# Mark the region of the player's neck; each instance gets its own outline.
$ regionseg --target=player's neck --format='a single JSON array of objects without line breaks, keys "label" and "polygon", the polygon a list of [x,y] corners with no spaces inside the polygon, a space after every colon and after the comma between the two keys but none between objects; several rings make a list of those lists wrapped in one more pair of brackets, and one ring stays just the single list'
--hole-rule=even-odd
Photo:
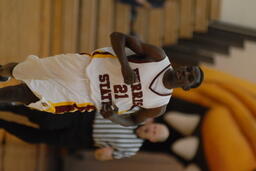
[{"label": "player's neck", "polygon": [[172,83],[173,77],[173,71],[170,69],[168,69],[164,74],[163,79],[163,83],[165,87],[165,88],[170,89],[174,88]]}]

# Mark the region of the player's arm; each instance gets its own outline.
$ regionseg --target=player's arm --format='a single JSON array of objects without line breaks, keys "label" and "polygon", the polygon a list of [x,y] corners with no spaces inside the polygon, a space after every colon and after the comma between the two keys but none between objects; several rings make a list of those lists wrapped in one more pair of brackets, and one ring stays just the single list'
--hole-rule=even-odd
[{"label": "player's arm", "polygon": [[166,110],[166,106],[162,106],[162,107],[148,109],[140,108],[140,110],[134,113],[127,114],[123,114],[121,115],[117,114],[117,108],[112,106],[108,104],[104,104],[100,112],[102,116],[106,119],[108,119],[115,123],[119,124],[123,126],[130,126],[137,125],[146,121],[150,118],[154,118],[159,116],[163,114]]},{"label": "player's arm", "polygon": [[111,43],[112,47],[118,58],[121,65],[122,73],[124,78],[124,82],[127,84],[131,84],[135,82],[136,82],[136,75],[129,65],[128,60],[125,54],[125,47],[128,47],[138,55],[143,57],[148,61],[159,61],[165,58],[167,56],[166,55],[162,48],[156,47],[156,46],[144,43],[137,38],[133,36],[131,36],[118,32],[113,32],[110,37],[111,39]]}]

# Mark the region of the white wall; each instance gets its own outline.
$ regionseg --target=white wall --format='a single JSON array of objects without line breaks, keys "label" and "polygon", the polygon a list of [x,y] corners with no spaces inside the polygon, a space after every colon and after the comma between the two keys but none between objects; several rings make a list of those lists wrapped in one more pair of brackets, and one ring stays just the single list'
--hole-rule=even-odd
[{"label": "white wall", "polygon": [[256,29],[256,0],[221,0],[221,21],[229,22],[230,23],[237,24],[254,28]]},{"label": "white wall", "polygon": [[[229,56],[230,57],[225,57],[221,55],[216,55],[216,64],[212,67],[230,74],[250,81],[256,83],[255,69],[256,61],[256,42],[247,41],[245,44],[245,48],[241,49],[233,47]],[[256,29],[256,0],[221,0],[222,4],[221,5],[221,21],[249,27]]]},{"label": "white wall", "polygon": [[254,42],[247,41],[245,42],[245,46],[242,50],[242,48],[238,48],[232,47],[230,50],[230,54],[229,56],[219,55],[221,54],[216,54],[215,59],[215,63],[212,67],[212,65],[207,65],[210,67],[223,71],[227,73],[246,80],[256,83],[255,69],[256,59],[256,55],[255,57],[256,51],[256,43]]}]

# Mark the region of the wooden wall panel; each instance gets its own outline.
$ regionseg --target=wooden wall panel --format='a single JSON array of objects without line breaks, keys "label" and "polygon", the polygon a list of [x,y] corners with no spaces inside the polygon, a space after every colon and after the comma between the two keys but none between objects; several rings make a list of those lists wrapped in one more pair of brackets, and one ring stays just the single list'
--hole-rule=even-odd
[{"label": "wooden wall panel", "polygon": [[62,41],[63,45],[62,53],[74,53],[78,51],[77,47],[78,47],[78,24],[79,18],[79,0],[63,0],[63,4],[62,27],[63,28],[62,35]]},{"label": "wooden wall panel", "polygon": [[164,34],[163,45],[171,45],[176,43],[178,39],[179,19],[178,13],[179,11],[178,6],[179,8],[177,0],[168,0],[165,2],[164,13]]},{"label": "wooden wall panel", "polygon": [[41,57],[45,57],[50,55],[50,48],[51,24],[52,7],[51,0],[41,0],[41,9],[40,28],[40,55]]},{"label": "wooden wall panel", "polygon": [[192,38],[193,34],[193,27],[194,29],[193,22],[193,0],[181,0],[179,1],[180,7],[180,14],[179,12],[180,18],[180,28],[179,37],[182,38]]},{"label": "wooden wall panel", "polygon": [[1,29],[1,39],[0,43],[1,49],[0,55],[5,58],[2,62],[4,63],[12,61],[20,61],[25,58],[29,54],[39,54],[39,33],[40,35],[39,28],[40,17],[38,11],[40,11],[40,1],[26,0],[22,1],[12,0],[8,1],[6,0],[2,0],[0,9],[1,23],[0,25]]},{"label": "wooden wall panel", "polygon": [[134,24],[134,30],[138,37],[142,40],[146,42],[148,39],[147,35],[148,21],[148,13],[149,13],[147,9],[143,8],[137,8],[137,16],[136,20]]},{"label": "wooden wall panel", "polygon": [[62,48],[62,28],[62,18],[61,18],[63,11],[63,0],[52,0],[52,17],[51,34],[51,45],[50,54],[53,55],[59,54],[61,53],[63,49]]},{"label": "wooden wall panel", "polygon": [[118,2],[117,1],[115,8],[115,26],[114,30],[119,32],[128,33],[130,32],[130,18],[131,6],[129,5]]},{"label": "wooden wall panel", "polygon": [[5,136],[6,132],[2,129],[0,129],[0,171],[3,171],[4,169],[4,165],[3,161],[4,157],[4,148],[5,146],[3,142],[5,141],[3,140]]},{"label": "wooden wall panel", "polygon": [[220,10],[221,0],[210,0],[210,20],[219,20],[220,16],[220,12],[221,12]]},{"label": "wooden wall panel", "polygon": [[0,3],[0,55],[1,57],[0,62],[5,63],[13,61],[21,61],[26,58],[26,56],[30,54],[41,55],[48,55],[49,51],[50,23],[50,0],[44,0],[46,1],[38,0],[25,0],[21,1],[17,0],[1,0]]},{"label": "wooden wall panel", "polygon": [[98,26],[96,48],[99,48],[109,46],[111,45],[109,35],[113,32],[114,28],[114,0],[99,0],[99,5],[98,16],[99,14],[97,26]]},{"label": "wooden wall panel", "polygon": [[161,8],[157,8],[155,9],[151,9],[149,12],[149,16],[148,30],[148,43],[158,46],[162,46],[163,40],[163,29],[164,31],[163,24],[163,10]]},{"label": "wooden wall panel", "polygon": [[12,135],[8,134],[6,138],[5,150],[4,161],[3,159],[4,165],[4,170],[9,171],[35,171],[37,167],[36,165],[37,161],[37,154],[36,145],[31,145],[23,142]]},{"label": "wooden wall panel", "polygon": [[18,54],[18,46],[19,48],[18,36],[19,22],[18,24],[19,19],[17,11],[19,10],[18,5],[17,7],[18,1],[19,0],[1,0],[0,3],[0,60],[1,64],[7,63],[8,61],[16,59]]},{"label": "wooden wall panel", "polygon": [[[4,153],[2,163],[3,161],[3,167],[4,171],[35,171],[37,167],[37,152],[36,145],[32,145],[24,142],[10,134],[6,132],[5,142],[4,149]],[[14,115],[8,112],[0,112],[0,116],[2,119],[20,123],[23,124],[34,127],[36,127],[36,125],[29,122],[28,123],[28,119],[22,116],[16,115]]]},{"label": "wooden wall panel", "polygon": [[49,163],[48,163],[49,161],[48,146],[44,144],[41,144],[37,146],[37,151],[38,149],[37,153],[38,157],[37,166],[37,170],[35,171],[49,171]]},{"label": "wooden wall panel", "polygon": [[31,54],[40,55],[40,26],[41,18],[40,14],[41,10],[41,0],[25,0],[21,1],[17,0],[1,0],[0,11],[1,20],[0,23],[1,32],[0,47],[1,51],[0,52],[0,56],[5,59],[1,59],[1,63],[6,63],[12,61],[20,61],[26,58],[27,55]]},{"label": "wooden wall panel", "polygon": [[206,32],[208,27],[208,0],[195,0],[195,31],[200,32]]},{"label": "wooden wall panel", "polygon": [[26,56],[32,54],[39,55],[40,51],[40,19],[41,1],[39,0],[25,0],[17,2],[19,3],[19,11],[16,12],[18,12],[19,20],[18,34],[19,44],[18,56],[20,56],[19,60],[20,59],[22,60],[26,58]]},{"label": "wooden wall panel", "polygon": [[86,52],[88,53],[94,50],[96,45],[96,41],[97,37],[96,38],[97,28],[97,22],[98,4],[98,0],[81,0],[81,14],[80,23],[79,42],[79,51],[82,52]]}]

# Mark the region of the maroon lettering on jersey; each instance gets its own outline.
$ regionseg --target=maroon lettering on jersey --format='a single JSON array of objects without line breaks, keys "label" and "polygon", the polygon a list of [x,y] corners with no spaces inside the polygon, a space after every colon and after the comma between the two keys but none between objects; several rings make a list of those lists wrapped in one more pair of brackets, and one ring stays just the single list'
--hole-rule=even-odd
[{"label": "maroon lettering on jersey", "polygon": [[143,104],[143,93],[141,84],[140,79],[139,69],[137,68],[133,70],[135,71],[135,72],[139,81],[140,82],[137,82],[131,85],[132,95],[133,106],[132,109],[135,106],[142,106]]},{"label": "maroon lettering on jersey", "polygon": [[102,84],[102,82],[106,82],[106,84],[109,83],[109,75],[107,74],[103,74],[105,75],[99,75],[99,80]]},{"label": "maroon lettering on jersey", "polygon": [[134,84],[131,86],[132,90],[133,91],[138,91],[142,89],[141,84]]},{"label": "maroon lettering on jersey", "polygon": [[100,84],[99,84],[101,96],[102,105],[104,103],[106,103],[112,104],[112,99],[110,86],[110,82],[109,75],[107,74],[102,74],[104,75],[99,75],[99,80]]},{"label": "maroon lettering on jersey", "polygon": [[140,80],[139,69],[137,68],[133,70],[135,73],[140,83]]},{"label": "maroon lettering on jersey", "polygon": [[133,102],[133,107],[136,106],[142,106],[143,104],[143,99],[135,99]]},{"label": "maroon lettering on jersey", "polygon": [[111,99],[111,90],[107,89],[101,89],[101,100],[107,100]]},{"label": "maroon lettering on jersey", "polygon": [[[112,104],[112,92],[110,86],[110,78],[108,74],[101,74],[103,75],[99,75],[99,80],[100,84],[99,84],[101,96],[101,103],[104,104]],[[137,67],[134,71],[139,81],[131,85],[131,90],[132,100],[133,106],[130,108],[133,108],[135,106],[143,106],[143,95],[142,86],[140,82],[140,77],[139,70]],[[123,84],[119,84],[117,85],[113,85],[113,89],[114,97],[115,99],[124,98],[129,98],[128,91],[128,86],[130,85]]]},{"label": "maroon lettering on jersey", "polygon": [[113,87],[115,95],[115,99],[122,98],[128,98],[129,97],[128,94],[126,94],[128,90],[128,89],[127,85],[123,84],[125,85],[114,85]]},{"label": "maroon lettering on jersey", "polygon": [[135,98],[139,99],[143,97],[143,95],[142,91],[138,91],[140,92],[133,92],[133,94],[132,92],[133,98]]}]

